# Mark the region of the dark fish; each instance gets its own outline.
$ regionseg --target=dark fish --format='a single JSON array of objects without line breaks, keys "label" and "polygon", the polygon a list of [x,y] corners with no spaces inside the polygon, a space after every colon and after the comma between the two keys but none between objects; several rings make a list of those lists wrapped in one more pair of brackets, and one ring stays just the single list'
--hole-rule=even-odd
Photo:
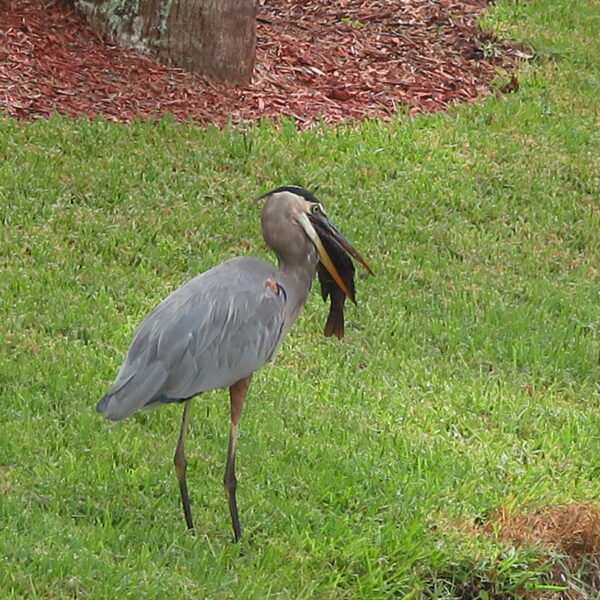
[{"label": "dark fish", "polygon": [[[323,334],[328,337],[334,335],[341,339],[344,335],[344,308],[346,295],[337,284],[323,265],[319,262],[317,271],[321,289],[321,294],[325,302],[330,297],[330,309]],[[331,237],[322,236],[321,240],[326,249],[342,280],[351,294],[350,299],[355,302],[355,291],[354,280],[355,268],[353,262],[342,247]]]}]

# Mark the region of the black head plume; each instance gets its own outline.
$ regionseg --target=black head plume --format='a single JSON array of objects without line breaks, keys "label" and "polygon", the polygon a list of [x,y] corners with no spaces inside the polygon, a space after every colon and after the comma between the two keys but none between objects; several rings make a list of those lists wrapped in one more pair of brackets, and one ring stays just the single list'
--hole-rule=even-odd
[{"label": "black head plume", "polygon": [[297,195],[302,197],[307,201],[315,203],[319,203],[318,199],[316,198],[314,194],[301,186],[290,185],[288,186],[282,186],[274,189],[258,197],[253,200],[255,202],[265,198],[275,193],[285,192],[289,192]]}]

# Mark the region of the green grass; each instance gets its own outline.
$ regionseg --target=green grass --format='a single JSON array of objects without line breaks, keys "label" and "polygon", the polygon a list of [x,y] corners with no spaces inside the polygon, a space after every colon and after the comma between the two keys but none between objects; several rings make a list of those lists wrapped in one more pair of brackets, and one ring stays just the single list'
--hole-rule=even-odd
[{"label": "green grass", "polygon": [[[29,123],[0,119],[0,298],[0,596],[9,599],[109,598],[322,599],[453,597],[474,588],[481,598],[515,594],[544,584],[538,553],[510,547],[489,536],[466,534],[465,524],[485,523],[499,507],[527,510],[570,500],[600,502],[600,67],[600,7],[595,1],[540,0],[532,3],[500,2],[484,20],[486,28],[532,46],[537,57],[521,67],[519,92],[441,115],[298,132],[292,123],[206,131],[172,122],[127,125],[60,118]],[[171,406],[112,425],[93,412],[95,404],[113,379],[135,327],[151,307],[190,276],[236,254],[267,256],[259,231],[259,208],[248,200],[274,186],[291,183],[315,187],[331,217],[368,259],[377,276],[357,280],[359,306],[350,308],[345,342],[321,337],[327,310],[315,292],[276,360],[255,375],[242,422],[238,461],[240,510],[246,538],[233,546],[222,481],[228,429],[227,394],[217,391],[195,400],[189,444],[189,483],[199,536],[186,534],[172,463],[181,409]]]}]

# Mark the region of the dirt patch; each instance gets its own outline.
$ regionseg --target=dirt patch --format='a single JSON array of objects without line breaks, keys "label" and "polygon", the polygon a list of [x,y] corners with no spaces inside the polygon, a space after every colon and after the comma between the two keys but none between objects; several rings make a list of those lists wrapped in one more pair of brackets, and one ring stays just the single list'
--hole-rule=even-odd
[{"label": "dirt patch", "polygon": [[269,117],[293,116],[301,127],[322,119],[327,122],[370,117],[388,119],[399,110],[413,113],[439,111],[459,102],[477,102],[491,93],[491,82],[500,71],[505,74],[508,92],[519,86],[508,73],[518,59],[527,56],[522,51],[481,31],[476,20],[488,5],[488,0],[264,0],[259,3],[257,61],[253,83],[245,88],[226,87],[174,68],[167,68],[146,57],[105,43],[87,27],[82,17],[56,3],[45,3],[39,0],[0,0],[0,110],[18,118],[46,117],[55,112],[70,115],[104,116],[112,120],[127,122],[138,116],[153,119],[169,113],[181,121],[221,124]]},{"label": "dirt patch", "polygon": [[[507,549],[488,559],[465,557],[462,561],[433,574],[428,581],[423,597],[450,597],[462,600],[600,600],[600,506],[589,502],[550,506],[531,512],[500,509],[482,521],[463,520],[443,525],[470,538],[486,537],[502,542]],[[511,548],[525,550],[516,557]]]},{"label": "dirt patch", "polygon": [[557,586],[564,586],[564,590],[531,593],[530,597],[547,600],[585,600],[598,597],[600,593],[600,506],[588,503],[573,503],[566,505],[551,507],[530,514],[524,513],[512,513],[502,510],[485,526],[489,531],[494,530],[501,540],[519,547],[541,546],[547,549],[547,559],[552,565],[548,573],[548,583]]}]

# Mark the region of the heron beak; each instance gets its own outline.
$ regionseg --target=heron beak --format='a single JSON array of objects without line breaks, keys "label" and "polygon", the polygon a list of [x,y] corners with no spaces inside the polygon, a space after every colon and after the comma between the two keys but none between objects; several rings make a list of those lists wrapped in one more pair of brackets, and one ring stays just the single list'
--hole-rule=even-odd
[{"label": "heron beak", "polygon": [[336,227],[323,215],[318,215],[312,214],[309,218],[318,229],[319,235],[322,237],[327,237],[334,240],[344,250],[358,262],[369,274],[374,275],[374,273],[366,262],[358,252]]},{"label": "heron beak", "polygon": [[316,247],[321,262],[330,274],[335,282],[348,298],[354,301],[354,295],[340,273],[341,267],[345,252],[358,261],[369,273],[374,274],[366,262],[350,243],[328,219],[323,213],[313,213],[309,215],[302,213],[300,217],[300,222],[303,228]]}]

